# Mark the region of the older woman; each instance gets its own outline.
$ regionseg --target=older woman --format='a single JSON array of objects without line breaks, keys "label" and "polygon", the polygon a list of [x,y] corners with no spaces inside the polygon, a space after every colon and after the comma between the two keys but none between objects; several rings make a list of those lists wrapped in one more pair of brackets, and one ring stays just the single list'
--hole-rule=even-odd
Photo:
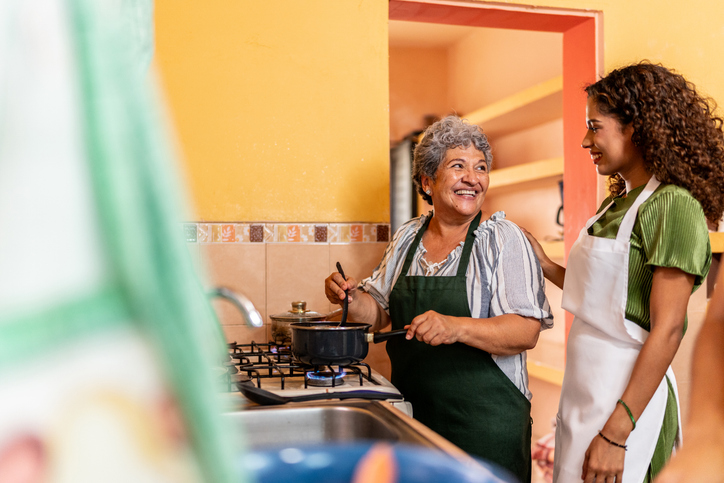
[{"label": "older woman", "polygon": [[530,481],[531,422],[525,351],[535,346],[540,330],[552,327],[552,317],[545,294],[542,272],[530,244],[517,226],[506,220],[503,211],[491,214],[480,211],[488,188],[492,157],[489,143],[480,128],[452,115],[428,127],[414,154],[413,175],[416,188],[433,207],[432,213],[411,220],[399,228],[374,273],[360,283],[335,273],[325,280],[326,295],[332,303],[341,304],[349,289],[349,312],[353,320],[370,323],[375,331],[392,324],[393,329],[408,328],[407,339],[388,340],[387,348],[392,364],[392,381],[412,404],[415,418],[473,455],[498,463],[512,472],[522,481]]}]

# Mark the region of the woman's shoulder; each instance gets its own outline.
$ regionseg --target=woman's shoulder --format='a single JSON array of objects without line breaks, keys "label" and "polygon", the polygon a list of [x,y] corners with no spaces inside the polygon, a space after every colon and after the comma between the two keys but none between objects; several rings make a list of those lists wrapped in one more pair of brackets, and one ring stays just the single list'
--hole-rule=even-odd
[{"label": "woman's shoulder", "polygon": [[390,244],[392,245],[396,245],[415,236],[424,224],[428,217],[432,216],[432,212],[411,219],[402,224],[393,234]]},{"label": "woman's shoulder", "polygon": [[481,221],[475,232],[477,234],[489,231],[495,231],[515,229],[520,230],[520,228],[514,223],[506,218],[506,215],[504,211],[498,211],[494,213],[486,220]]},{"label": "woman's shoulder", "polygon": [[711,258],[711,252],[707,221],[700,203],[684,188],[673,185],[662,185],[641,205],[634,230],[640,237],[647,265],[675,267],[697,276],[695,285],[699,285],[706,274]]},{"label": "woman's shoulder", "polygon": [[703,215],[703,210],[700,204],[687,189],[673,184],[661,184],[641,206],[641,212],[650,211],[661,211],[682,210],[699,212]]},{"label": "woman's shoulder", "polygon": [[692,239],[696,239],[698,243],[708,246],[709,241],[707,221],[700,203],[684,188],[670,184],[660,186],[640,207],[635,227],[639,229],[642,236],[646,239],[654,240],[662,237],[664,233],[675,242],[686,240],[688,244]]},{"label": "woman's shoulder", "polygon": [[491,215],[489,219],[482,222],[475,231],[476,243],[485,243],[485,241],[493,239],[500,244],[512,239],[520,239],[525,237],[520,227],[513,222],[506,219],[506,215],[503,211],[499,211]]},{"label": "woman's shoulder", "polygon": [[411,219],[403,223],[395,232],[393,238],[398,236],[400,234],[412,231],[417,232],[422,226],[425,222],[428,217],[432,216],[432,211],[427,214],[423,214],[417,217]]},{"label": "woman's shoulder", "polygon": [[694,199],[692,194],[686,188],[673,184],[664,184],[662,183],[654,192],[650,198],[654,199],[658,197],[664,195]]}]

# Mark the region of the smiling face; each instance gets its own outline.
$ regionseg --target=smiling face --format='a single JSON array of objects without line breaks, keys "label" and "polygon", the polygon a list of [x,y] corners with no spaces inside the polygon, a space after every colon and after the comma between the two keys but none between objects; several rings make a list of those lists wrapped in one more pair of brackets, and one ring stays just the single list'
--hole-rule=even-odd
[{"label": "smiling face", "polygon": [[631,124],[624,126],[615,118],[600,112],[594,99],[589,97],[587,102],[586,113],[587,132],[582,143],[582,147],[589,150],[592,160],[600,175],[610,176],[616,173],[620,174],[629,187],[635,187],[646,182],[648,178],[641,152],[632,142],[632,137],[634,130]]},{"label": "smiling face", "polygon": [[447,150],[445,158],[439,167],[434,181],[423,175],[422,182],[423,189],[430,192],[436,214],[449,222],[465,222],[475,217],[481,208],[489,185],[489,174],[488,167],[483,153],[471,145],[466,148],[458,147]]}]

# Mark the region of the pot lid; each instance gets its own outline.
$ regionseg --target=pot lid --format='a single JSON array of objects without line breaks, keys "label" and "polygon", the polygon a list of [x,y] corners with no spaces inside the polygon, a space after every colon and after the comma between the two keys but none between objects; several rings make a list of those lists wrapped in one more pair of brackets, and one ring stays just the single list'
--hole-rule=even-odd
[{"label": "pot lid", "polygon": [[269,316],[273,319],[284,321],[291,321],[295,322],[300,321],[316,321],[325,319],[326,315],[317,312],[306,310],[306,301],[297,301],[291,303],[292,307],[290,311]]}]

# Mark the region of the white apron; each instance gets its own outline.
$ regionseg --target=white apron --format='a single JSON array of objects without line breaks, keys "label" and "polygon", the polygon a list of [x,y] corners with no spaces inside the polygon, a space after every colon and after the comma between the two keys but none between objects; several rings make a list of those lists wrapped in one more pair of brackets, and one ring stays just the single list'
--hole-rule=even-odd
[{"label": "white apron", "polygon": [[[575,316],[568,339],[566,364],[557,419],[553,482],[558,483],[580,482],[585,452],[614,410],[629,381],[632,370],[648,332],[624,317],[627,298],[630,237],[639,207],[661,183],[653,176],[624,217],[615,239],[590,236],[586,230],[610,208],[611,204],[589,220],[570,251],[563,289],[562,307]],[[653,455],[662,425],[667,401],[668,387],[664,378],[626,441],[627,446],[622,479],[624,483],[642,483]],[[676,383],[670,366],[666,373],[676,392]]]}]

